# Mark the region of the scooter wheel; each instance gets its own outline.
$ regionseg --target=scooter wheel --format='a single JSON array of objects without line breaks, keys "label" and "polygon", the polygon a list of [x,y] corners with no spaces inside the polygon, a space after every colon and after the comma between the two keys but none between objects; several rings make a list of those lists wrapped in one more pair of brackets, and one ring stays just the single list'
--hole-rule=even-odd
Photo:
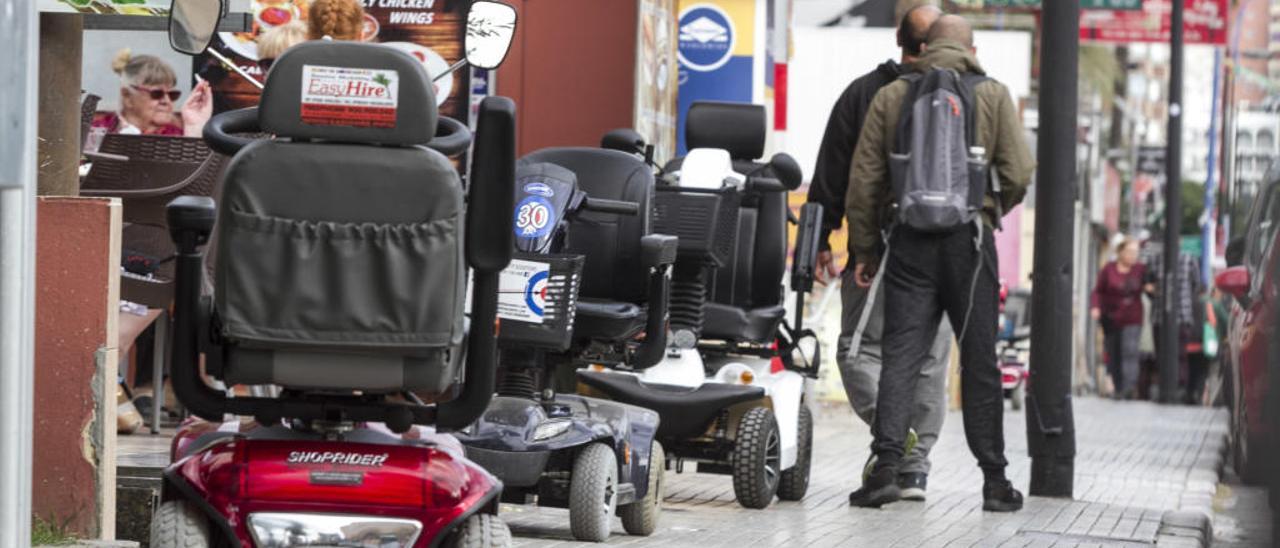
[{"label": "scooter wheel", "polygon": [[212,545],[207,519],[199,510],[183,500],[171,500],[162,503],[152,520],[150,536],[150,546],[154,548],[204,548]]},{"label": "scooter wheel", "polygon": [[813,431],[813,418],[808,406],[802,403],[800,409],[798,422],[797,441],[797,459],[795,465],[782,473],[777,493],[779,499],[787,501],[798,501],[803,499],[807,491],[809,485],[812,455]]},{"label": "scooter wheel", "polygon": [[451,548],[509,548],[512,543],[511,534],[506,524],[498,516],[486,514],[471,515],[457,530],[447,546]]},{"label": "scooter wheel", "polygon": [[625,530],[628,534],[636,536],[649,536],[655,531],[665,493],[665,483],[664,479],[665,465],[665,453],[661,444],[656,440],[652,443],[648,471],[648,489],[644,498],[619,508],[619,513]]},{"label": "scooter wheel", "polygon": [[570,524],[574,538],[581,541],[600,542],[607,540],[610,535],[611,523],[617,508],[618,476],[617,458],[612,448],[601,443],[594,443],[585,447],[576,457],[570,482]]},{"label": "scooter wheel", "polygon": [[781,449],[779,429],[774,414],[769,408],[759,407],[750,410],[743,416],[738,426],[732,460],[732,473],[735,496],[742,506],[753,509],[763,509],[771,503],[778,489],[781,473]]}]

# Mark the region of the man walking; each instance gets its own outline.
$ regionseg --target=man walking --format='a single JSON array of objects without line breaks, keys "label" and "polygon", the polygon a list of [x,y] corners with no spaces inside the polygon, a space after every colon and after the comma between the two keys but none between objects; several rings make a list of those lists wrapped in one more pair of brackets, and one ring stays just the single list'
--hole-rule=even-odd
[{"label": "man walking", "polygon": [[[1016,511],[1022,507],[1022,496],[1005,477],[1002,382],[994,353],[998,300],[997,261],[992,232],[1003,214],[1023,199],[1034,165],[1007,87],[987,77],[974,56],[972,28],[964,18],[945,14],[930,29],[923,55],[916,65],[920,77],[900,79],[882,89],[873,100],[856,148],[846,205],[855,260],[855,283],[869,289],[884,254],[885,320],[883,339],[884,362],[880,383],[872,449],[878,462],[862,487],[849,496],[852,506],[875,507],[901,499],[897,478],[902,462],[921,365],[944,311],[957,335],[961,351],[964,422],[967,441],[984,474],[984,511]],[[894,221],[886,251],[879,233]]]},{"label": "man walking", "polygon": [[[842,223],[854,149],[868,109],[877,92],[909,70],[920,55],[928,30],[943,13],[933,5],[922,5],[905,12],[897,30],[897,43],[901,50],[901,63],[890,60],[852,82],[843,93],[832,110],[820,149],[808,201],[822,204],[824,212],[818,274],[824,284],[837,274],[828,236]],[[883,293],[879,278],[870,289],[857,286],[853,278],[853,268],[847,268],[841,273],[842,325],[837,345],[837,361],[847,396],[856,414],[870,426],[874,420],[881,367],[881,336],[884,314]],[[910,423],[913,433],[918,436],[904,457],[898,480],[903,499],[924,500],[931,465],[928,456],[942,426],[946,413],[946,377],[952,334],[949,324],[942,322],[931,347],[918,368],[921,372],[914,398],[914,407]]]}]

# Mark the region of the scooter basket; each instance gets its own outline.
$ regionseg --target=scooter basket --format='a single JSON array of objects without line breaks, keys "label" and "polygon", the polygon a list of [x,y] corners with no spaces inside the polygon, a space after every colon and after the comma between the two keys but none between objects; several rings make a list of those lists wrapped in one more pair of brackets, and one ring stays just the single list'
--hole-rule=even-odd
[{"label": "scooter basket", "polygon": [[498,314],[500,319],[499,344],[505,347],[536,347],[559,351],[567,349],[570,345],[584,259],[581,255],[517,253],[513,255],[512,263],[502,272],[500,279]]},{"label": "scooter basket", "polygon": [[708,189],[685,188],[673,186],[659,186],[657,190],[655,214],[653,218],[655,232],[679,236],[678,260],[684,262],[697,262],[723,268],[732,255],[736,242],[741,194],[736,188]]}]

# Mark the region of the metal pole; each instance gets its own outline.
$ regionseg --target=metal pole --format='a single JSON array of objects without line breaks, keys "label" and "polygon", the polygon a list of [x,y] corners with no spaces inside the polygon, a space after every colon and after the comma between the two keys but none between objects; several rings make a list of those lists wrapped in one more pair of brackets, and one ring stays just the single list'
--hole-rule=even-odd
[{"label": "metal pole", "polygon": [[1220,78],[1222,63],[1222,51],[1214,51],[1213,99],[1211,105],[1211,120],[1209,136],[1209,150],[1207,158],[1207,173],[1204,192],[1204,208],[1202,230],[1201,278],[1204,286],[1208,286],[1212,275],[1212,261],[1217,252],[1215,239],[1217,232],[1216,204],[1218,179],[1216,171],[1216,161],[1218,153],[1219,117]]},{"label": "metal pole", "polygon": [[[1077,179],[1076,155],[1078,95],[1078,72],[1072,68],[1067,70],[1041,70],[1040,79],[1038,156],[1032,313],[1031,377],[1026,418],[1029,452],[1032,459],[1030,495],[1071,498],[1073,492],[1075,441],[1071,394],[1073,329],[1072,265],[1074,246],[1073,221]],[[1078,63],[1079,35],[1079,2],[1044,2],[1040,67],[1076,67]]]},{"label": "metal pole", "polygon": [[0,0],[0,49],[11,54],[0,61],[0,129],[5,136],[5,145],[0,148],[0,546],[30,546],[32,472],[34,300],[36,154],[38,56],[36,3],[29,0]]},{"label": "metal pole", "polygon": [[1162,297],[1162,322],[1158,353],[1159,358],[1160,400],[1165,403],[1177,402],[1180,344],[1178,314],[1180,301],[1181,277],[1178,271],[1182,214],[1181,207],[1181,165],[1183,58],[1183,22],[1184,0],[1173,0],[1171,18],[1171,44],[1166,168],[1165,203],[1165,224],[1163,260],[1164,271],[1160,289]]}]

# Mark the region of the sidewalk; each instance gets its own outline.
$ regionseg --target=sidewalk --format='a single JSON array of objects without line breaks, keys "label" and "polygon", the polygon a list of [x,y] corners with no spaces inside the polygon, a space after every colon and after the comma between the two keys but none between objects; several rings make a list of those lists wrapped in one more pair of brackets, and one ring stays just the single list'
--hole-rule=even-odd
[{"label": "sidewalk", "polygon": [[[1198,521],[1204,512],[1182,517],[1189,529],[1161,523],[1167,511],[1199,508],[1208,514],[1219,478],[1228,418],[1222,410],[1088,399],[1075,401],[1078,450],[1074,501],[1029,498],[1023,511],[1012,515],[984,513],[980,508],[981,475],[965,444],[959,413],[951,413],[935,451],[928,502],[902,502],[877,510],[851,509],[846,495],[856,487],[870,440],[868,430],[845,406],[817,410],[814,471],[809,494],[802,503],[777,503],[763,511],[746,510],[735,504],[729,477],[667,471],[667,498],[658,532],[649,538],[627,537],[616,520],[610,545],[707,547],[790,546],[951,547],[962,546],[1153,546],[1160,535],[1159,546],[1200,547],[1208,520]],[[504,505],[502,514],[516,537],[516,546],[541,547],[577,545],[571,541],[566,510]],[[1011,480],[1026,492],[1031,464],[1026,452],[1024,413],[1010,411],[1004,416]]]}]

